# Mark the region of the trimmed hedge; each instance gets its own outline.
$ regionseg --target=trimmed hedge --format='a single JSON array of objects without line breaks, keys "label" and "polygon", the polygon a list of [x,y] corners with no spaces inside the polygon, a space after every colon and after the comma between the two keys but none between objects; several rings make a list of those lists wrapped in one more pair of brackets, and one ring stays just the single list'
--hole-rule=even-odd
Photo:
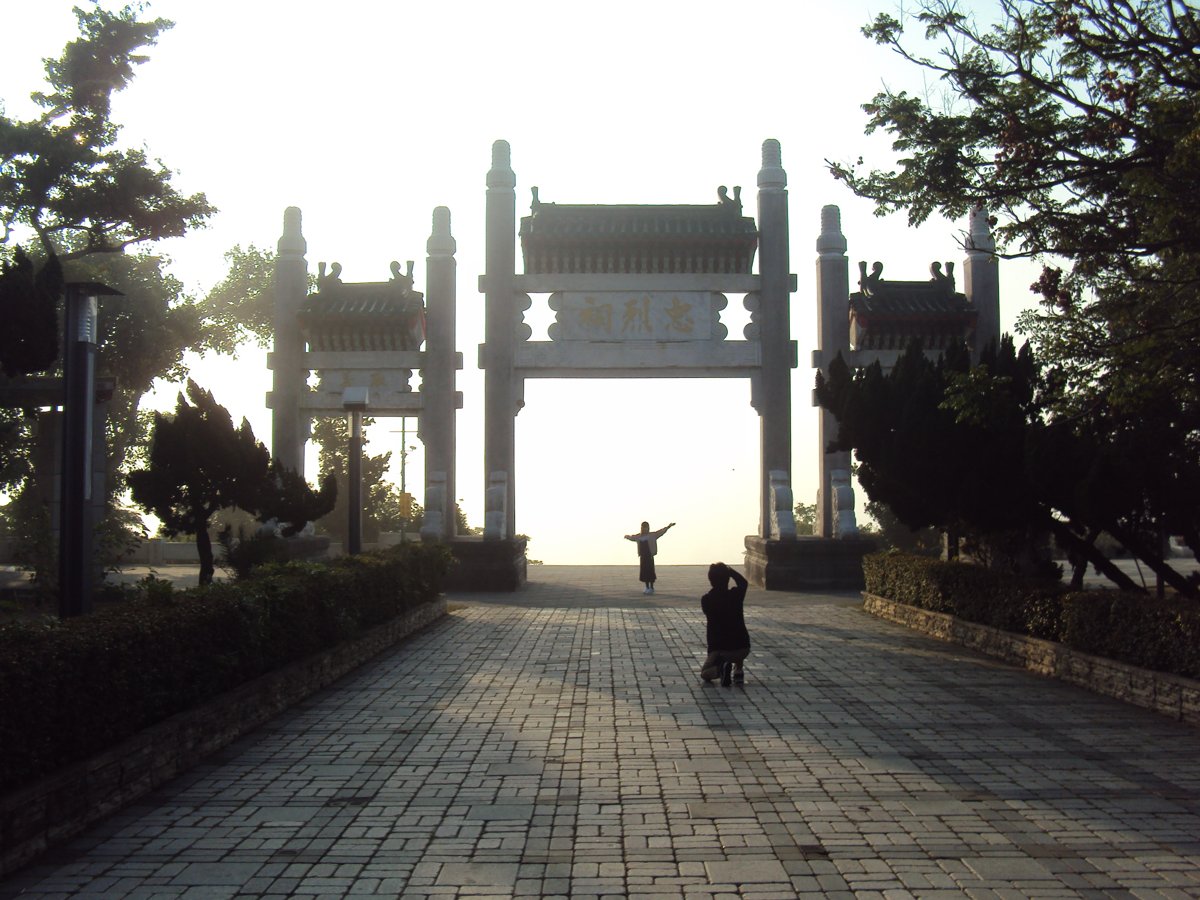
[{"label": "trimmed hedge", "polygon": [[1148,669],[1200,679],[1200,605],[1171,597],[1161,601],[1146,594],[1108,590],[1070,592],[1060,582],[1024,579],[969,564],[888,552],[864,557],[865,592],[921,609],[949,614],[967,621],[1061,643],[1078,651]]},{"label": "trimmed hedge", "polygon": [[176,592],[163,582],[149,582],[113,606],[86,617],[33,624],[21,623],[0,627],[0,793],[19,787],[49,772],[92,755],[176,713],[184,711],[270,671],[360,635],[437,596],[451,557],[443,546],[412,543],[377,552],[320,563],[296,562],[268,567],[251,579]]}]

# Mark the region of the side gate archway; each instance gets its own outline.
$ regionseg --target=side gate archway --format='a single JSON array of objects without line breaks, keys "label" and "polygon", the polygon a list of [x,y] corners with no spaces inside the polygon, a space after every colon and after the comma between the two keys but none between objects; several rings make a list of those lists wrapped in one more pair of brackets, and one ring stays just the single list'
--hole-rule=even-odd
[{"label": "side gate archway", "polygon": [[[760,417],[760,518],[755,533],[747,538],[747,572],[752,581],[768,587],[790,588],[796,535],[791,487],[791,370],[797,366],[797,346],[791,338],[789,300],[796,279],[789,271],[787,190],[778,141],[766,140],[758,175],[757,220],[741,214],[740,188],[721,188],[713,205],[574,205],[542,202],[535,187],[531,212],[519,225],[525,272],[516,272],[516,179],[507,142],[495,141],[487,179],[485,272],[479,286],[485,297],[485,343],[479,347],[479,365],[485,372],[485,452],[486,506],[482,564],[501,570],[514,584],[524,580],[524,543],[516,537],[515,419],[523,404],[525,379],[577,377],[598,378],[749,378],[752,405]],[[728,293],[743,294],[752,318],[741,340],[729,340],[720,316]],[[530,294],[547,295],[555,317],[546,341],[534,341],[522,315],[532,304]],[[758,274],[751,272],[757,250]]]},{"label": "side gate archway", "polygon": [[[316,293],[309,294],[305,241],[301,228],[301,210],[292,206],[285,211],[283,236],[279,239],[275,279],[274,347],[267,360],[273,372],[273,389],[266,401],[272,412],[272,454],[298,473],[304,471],[304,450],[312,417],[357,413],[377,417],[416,416],[425,454],[423,540],[453,540],[455,536],[455,494],[456,410],[462,407],[462,396],[454,384],[463,359],[455,349],[456,311],[455,241],[451,235],[449,209],[440,206],[433,211],[433,228],[427,243],[426,295],[413,290],[412,262],[406,272],[392,262],[392,279],[384,282],[341,283],[339,264],[327,275],[322,262]],[[309,371],[318,372],[316,388],[308,385]],[[420,372],[420,390],[413,389],[413,372]]]}]

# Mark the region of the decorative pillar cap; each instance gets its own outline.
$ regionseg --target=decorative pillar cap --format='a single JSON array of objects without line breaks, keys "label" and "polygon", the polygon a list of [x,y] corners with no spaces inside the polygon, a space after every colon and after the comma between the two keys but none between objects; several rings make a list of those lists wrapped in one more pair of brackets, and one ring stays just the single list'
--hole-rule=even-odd
[{"label": "decorative pillar cap", "polygon": [[280,256],[304,257],[307,248],[305,239],[302,233],[302,214],[299,207],[291,206],[285,209],[283,233],[278,242],[277,249]]},{"label": "decorative pillar cap", "polygon": [[762,145],[762,167],[759,172],[757,183],[760,191],[769,190],[783,190],[787,183],[786,174],[782,167],[781,160],[781,148],[777,139],[766,139]]},{"label": "decorative pillar cap", "polygon": [[821,211],[821,231],[816,243],[816,249],[821,256],[837,256],[844,255],[847,249],[847,241],[841,229],[840,208],[836,205],[825,205]]},{"label": "decorative pillar cap", "polygon": [[995,253],[996,243],[991,231],[990,216],[985,206],[981,203],[972,209],[968,216],[968,235],[966,249],[970,258],[992,257]]},{"label": "decorative pillar cap", "polygon": [[515,174],[511,168],[511,151],[508,142],[501,140],[497,140],[493,143],[492,152],[492,167],[487,174],[487,187],[499,189],[514,189],[516,184]]},{"label": "decorative pillar cap", "polygon": [[444,206],[440,206],[433,209],[432,220],[432,231],[427,243],[427,253],[431,256],[453,256],[456,250],[456,242],[451,233],[451,216],[449,208]]}]

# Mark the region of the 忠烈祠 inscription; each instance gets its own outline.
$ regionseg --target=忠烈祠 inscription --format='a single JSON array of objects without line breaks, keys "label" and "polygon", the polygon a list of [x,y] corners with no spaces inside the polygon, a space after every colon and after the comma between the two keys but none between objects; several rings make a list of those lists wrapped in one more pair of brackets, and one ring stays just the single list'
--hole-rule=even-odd
[{"label": "\u5fe0\u70c8\u7960 inscription", "polygon": [[558,292],[550,297],[550,306],[556,313],[556,322],[549,327],[549,338],[556,341],[701,341],[713,339],[713,325],[726,301],[723,295],[705,291],[641,291],[637,292]]}]

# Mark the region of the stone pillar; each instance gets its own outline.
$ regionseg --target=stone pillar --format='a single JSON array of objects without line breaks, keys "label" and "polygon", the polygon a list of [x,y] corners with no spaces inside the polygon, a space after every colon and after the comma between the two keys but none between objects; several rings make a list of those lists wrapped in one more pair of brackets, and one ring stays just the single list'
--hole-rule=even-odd
[{"label": "stone pillar", "polygon": [[507,142],[498,139],[492,147],[492,166],[488,173],[485,217],[486,247],[484,286],[485,300],[485,343],[481,349],[480,366],[485,369],[485,450],[484,471],[485,487],[498,475],[503,475],[507,488],[504,534],[488,533],[487,538],[512,539],[515,534],[515,423],[518,391],[514,376],[514,364],[517,323],[514,290],[516,231],[515,176],[510,163],[510,148]]},{"label": "stone pillar", "polygon": [[979,207],[970,212],[968,227],[967,254],[964,264],[964,293],[978,313],[972,357],[973,361],[978,361],[982,349],[990,342],[1000,343],[1000,320],[998,267],[994,241],[988,220],[990,215],[985,208]]},{"label": "stone pillar", "polygon": [[432,232],[427,242],[425,362],[422,377],[423,410],[421,416],[421,435],[425,449],[426,487],[424,503],[427,523],[441,521],[440,534],[422,528],[422,537],[432,539],[454,538],[456,532],[455,499],[456,427],[455,417],[457,408],[455,335],[456,331],[456,242],[452,236],[450,210],[444,206],[433,210]]},{"label": "stone pillar", "polygon": [[761,453],[760,472],[760,537],[787,537],[787,529],[772,529],[772,523],[779,511],[772,509],[772,477],[791,486],[791,428],[790,271],[786,174],[782,167],[780,146],[777,140],[769,139],[762,144],[762,166],[758,174],[758,206],[760,291],[758,316],[762,358],[762,367],[758,378],[756,406],[760,416]]},{"label": "stone pillar", "polygon": [[297,315],[307,296],[306,242],[301,231],[301,210],[295,206],[285,209],[283,234],[279,240],[274,284],[275,290],[273,318],[274,342],[268,365],[273,371],[272,391],[268,394],[267,405],[272,411],[271,455],[287,467],[303,475],[304,461],[304,447],[308,433],[308,424],[300,409],[301,393],[306,390],[307,372],[303,367],[305,344]]},{"label": "stone pillar", "polygon": [[[849,276],[846,239],[841,230],[840,209],[835,204],[822,207],[821,218],[821,232],[816,243],[817,254],[816,273],[818,349],[814,362],[822,371],[827,372],[829,363],[839,351],[849,352]],[[820,473],[817,502],[817,520],[815,532],[818,537],[831,538],[835,536],[834,530],[832,473],[838,469],[850,470],[850,456],[849,452],[827,453],[826,447],[837,435],[837,421],[830,412],[821,409],[818,430]]]}]

